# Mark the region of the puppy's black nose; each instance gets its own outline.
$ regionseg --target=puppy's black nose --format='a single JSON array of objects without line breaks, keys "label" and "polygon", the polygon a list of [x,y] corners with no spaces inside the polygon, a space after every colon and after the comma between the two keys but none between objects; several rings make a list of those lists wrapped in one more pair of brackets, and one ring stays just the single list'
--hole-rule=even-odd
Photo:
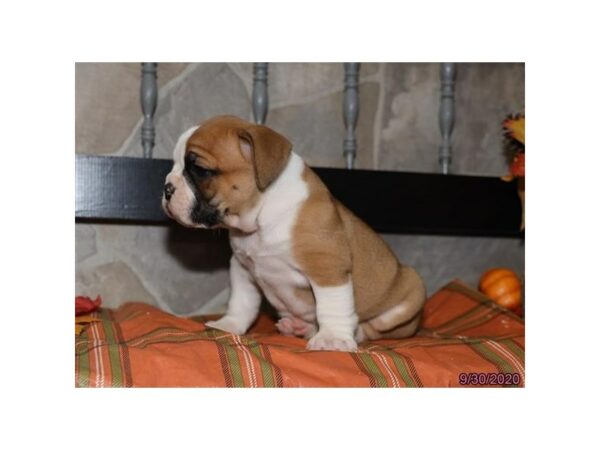
[{"label": "puppy's black nose", "polygon": [[164,196],[167,201],[169,201],[176,189],[173,185],[173,184],[169,182],[165,184],[164,189]]}]

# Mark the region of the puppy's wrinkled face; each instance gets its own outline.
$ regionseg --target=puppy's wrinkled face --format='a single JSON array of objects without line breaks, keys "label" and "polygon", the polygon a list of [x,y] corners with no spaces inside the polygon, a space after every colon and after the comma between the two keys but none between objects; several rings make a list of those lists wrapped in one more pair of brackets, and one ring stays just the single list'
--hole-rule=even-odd
[{"label": "puppy's wrinkled face", "polygon": [[[167,175],[162,201],[162,206],[167,215],[186,227],[205,228],[227,227],[245,230],[251,225],[244,223],[244,217],[256,206],[263,192],[285,166],[291,147],[287,140],[268,128],[252,124],[232,116],[219,116],[188,130],[179,138],[174,151],[174,165],[172,171]],[[270,162],[266,168],[263,159]],[[280,148],[287,149],[282,152]]]}]

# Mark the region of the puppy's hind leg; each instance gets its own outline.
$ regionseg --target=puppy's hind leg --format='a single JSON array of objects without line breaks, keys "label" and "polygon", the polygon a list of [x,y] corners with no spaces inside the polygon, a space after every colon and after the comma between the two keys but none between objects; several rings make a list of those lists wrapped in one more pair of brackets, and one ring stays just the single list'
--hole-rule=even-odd
[{"label": "puppy's hind leg", "polygon": [[276,324],[276,327],[282,335],[289,335],[302,337],[308,339],[312,337],[316,332],[316,325],[293,316],[282,317]]},{"label": "puppy's hind leg", "polygon": [[362,342],[366,340],[387,339],[398,339],[413,336],[416,332],[420,324],[422,314],[419,313],[412,319],[406,323],[398,326],[387,331],[378,331],[369,321],[361,322],[359,325],[357,333],[357,342]]},{"label": "puppy's hind leg", "polygon": [[[403,266],[397,281],[397,288],[389,294],[399,297],[399,302],[394,306],[384,311],[378,315],[366,321],[360,323],[358,335],[359,341],[367,339],[373,340],[383,338],[400,338],[412,336],[417,331],[420,321],[423,306],[426,300],[425,286],[415,270],[407,266]],[[410,290],[404,290],[406,285],[411,286]]]}]

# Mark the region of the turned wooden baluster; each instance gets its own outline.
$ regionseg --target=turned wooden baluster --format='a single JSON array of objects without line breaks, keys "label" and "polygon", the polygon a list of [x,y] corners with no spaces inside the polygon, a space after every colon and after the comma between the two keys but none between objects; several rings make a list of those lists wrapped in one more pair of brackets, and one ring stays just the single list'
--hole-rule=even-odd
[{"label": "turned wooden baluster", "polygon": [[144,116],[141,133],[141,137],[143,150],[143,156],[146,158],[152,158],[152,153],[155,141],[155,128],[153,118],[156,109],[158,96],[157,79],[157,63],[142,63],[142,76],[140,93],[142,110]]},{"label": "turned wooden baluster", "polygon": [[360,63],[344,63],[344,73],[345,71],[344,86],[343,117],[346,130],[346,135],[343,144],[343,152],[346,162],[347,169],[353,168],[357,150],[357,144],[355,132],[359,111],[359,101],[358,88]]},{"label": "turned wooden baluster", "polygon": [[254,67],[253,71],[254,75],[253,85],[252,102],[254,118],[255,122],[259,124],[264,124],[268,110],[268,63],[254,63]]},{"label": "turned wooden baluster", "polygon": [[442,63],[440,67],[441,91],[441,97],[439,115],[439,124],[442,137],[442,143],[439,150],[439,161],[443,174],[448,174],[450,165],[452,160],[452,154],[451,137],[453,129],[455,117],[454,105],[455,89],[456,67],[456,63]]}]

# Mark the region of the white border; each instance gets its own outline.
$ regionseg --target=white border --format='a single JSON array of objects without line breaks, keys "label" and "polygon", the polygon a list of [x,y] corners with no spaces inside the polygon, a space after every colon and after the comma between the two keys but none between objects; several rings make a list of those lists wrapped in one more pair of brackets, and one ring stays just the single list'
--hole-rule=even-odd
[{"label": "white border", "polygon": [[[100,448],[112,443],[115,447],[156,448],[225,444],[227,448],[333,445],[339,448],[382,445],[457,448],[517,448],[553,444],[579,448],[596,439],[593,409],[598,398],[596,333],[598,313],[597,274],[598,229],[598,112],[597,15],[583,3],[505,1],[486,4],[476,1],[430,2],[262,2],[135,2],[109,1],[97,2],[19,2],[4,7],[2,93],[4,197],[2,244],[4,266],[3,301],[3,377],[4,439],[25,447],[52,442],[64,448]],[[72,309],[74,264],[73,213],[74,61],[167,61],[526,61],[527,81],[527,307],[527,387],[523,390],[287,390],[282,392],[239,390],[73,390],[72,331]]]}]

